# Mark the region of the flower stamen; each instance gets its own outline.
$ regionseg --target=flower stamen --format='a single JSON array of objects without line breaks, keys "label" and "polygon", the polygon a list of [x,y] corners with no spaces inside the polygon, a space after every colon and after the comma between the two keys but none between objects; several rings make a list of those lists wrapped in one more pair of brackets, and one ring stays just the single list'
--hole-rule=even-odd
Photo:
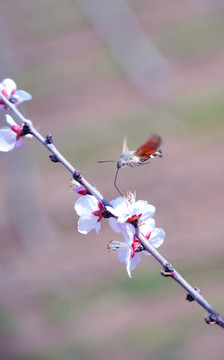
[{"label": "flower stamen", "polygon": [[127,219],[127,222],[131,223],[133,226],[137,226],[138,224],[138,222],[140,218],[142,215],[142,213],[137,215],[135,214],[133,215]]},{"label": "flower stamen", "polygon": [[128,244],[124,242],[120,242],[115,240],[110,240],[110,241],[107,245],[107,250],[108,248],[109,252],[114,251],[125,250],[130,247],[129,246]]}]

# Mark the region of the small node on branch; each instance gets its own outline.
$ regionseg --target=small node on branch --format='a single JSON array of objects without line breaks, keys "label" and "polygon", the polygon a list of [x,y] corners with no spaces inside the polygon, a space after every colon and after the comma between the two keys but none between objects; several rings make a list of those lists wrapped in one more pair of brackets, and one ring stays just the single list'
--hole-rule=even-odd
[{"label": "small node on branch", "polygon": [[56,155],[50,155],[49,157],[51,161],[55,163],[59,162],[59,161]]},{"label": "small node on branch", "polygon": [[[189,293],[187,293],[185,300],[186,300],[190,302],[194,301],[195,300],[193,296]],[[195,286],[195,290],[199,295],[200,293],[200,289],[196,287]]]},{"label": "small node on branch", "polygon": [[164,266],[164,270],[163,268],[160,273],[165,277],[174,277],[175,273],[173,266],[169,263],[168,263]]},{"label": "small node on branch", "polygon": [[46,136],[46,143],[49,144],[53,144],[54,143],[52,134],[48,133]]},{"label": "small node on branch", "polygon": [[13,104],[17,103],[16,102],[16,99],[14,97],[10,97],[8,100]]},{"label": "small node on branch", "polygon": [[73,174],[73,176],[74,180],[78,181],[80,183],[82,179],[82,176],[80,171],[79,170],[75,170]]},{"label": "small node on branch", "polygon": [[30,125],[29,124],[25,122],[23,126],[22,132],[22,136],[24,136],[31,133]]},{"label": "small node on branch", "polygon": [[114,215],[109,211],[105,209],[103,213],[104,214],[104,218],[107,218],[114,217],[115,219],[115,215]]},{"label": "small node on branch", "polygon": [[204,319],[207,324],[212,325],[217,324],[219,323],[218,316],[219,316],[217,313],[217,315],[213,313],[214,314],[211,314]]}]

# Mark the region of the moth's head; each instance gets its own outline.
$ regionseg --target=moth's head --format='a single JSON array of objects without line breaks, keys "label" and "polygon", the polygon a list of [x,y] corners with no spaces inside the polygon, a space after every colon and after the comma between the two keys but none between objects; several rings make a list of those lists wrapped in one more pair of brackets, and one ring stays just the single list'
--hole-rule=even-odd
[{"label": "moth's head", "polygon": [[132,158],[134,151],[129,151],[121,154],[117,163],[117,168],[120,169],[121,167],[130,166],[128,165],[130,161]]},{"label": "moth's head", "polygon": [[117,169],[121,169],[119,168],[126,166],[127,162],[129,159],[128,157],[128,160],[125,154],[121,154],[121,155],[117,163]]}]

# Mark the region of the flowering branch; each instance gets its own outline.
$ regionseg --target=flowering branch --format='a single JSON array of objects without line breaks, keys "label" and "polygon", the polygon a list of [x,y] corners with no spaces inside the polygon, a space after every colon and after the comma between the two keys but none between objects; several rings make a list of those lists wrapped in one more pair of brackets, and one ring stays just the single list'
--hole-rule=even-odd
[{"label": "flowering branch", "polygon": [[[187,292],[186,300],[190,302],[194,300],[204,308],[209,314],[205,319],[206,323],[211,324],[216,324],[224,328],[224,318],[201,296],[198,288],[193,288],[156,249],[164,242],[165,232],[161,229],[155,228],[155,223],[152,217],[155,212],[155,208],[146,202],[140,200],[135,203],[135,195],[129,193],[126,198],[120,197],[110,202],[105,199],[102,194],[85,179],[78,170],[73,167],[56,148],[53,142],[53,137],[49,134],[44,138],[34,127],[31,122],[24,117],[16,107],[15,100],[15,91],[10,89],[10,94],[7,93],[5,84],[2,81],[0,88],[0,104],[5,105],[2,107],[11,109],[14,113],[19,118],[23,125],[17,125],[12,118],[8,115],[7,121],[11,128],[4,129],[0,129],[0,143],[1,151],[10,151],[14,146],[21,147],[20,140],[23,136],[31,135],[41,142],[51,153],[50,158],[53,162],[60,162],[72,175],[74,179],[80,186],[75,188],[76,192],[84,196],[76,200],[75,209],[79,215],[78,230],[85,234],[94,228],[99,232],[102,218],[106,218],[114,231],[120,233],[124,236],[125,242],[111,241],[108,247],[111,250],[117,250],[119,259],[126,262],[127,273],[131,277],[131,271],[136,267],[140,260],[141,252],[151,254],[162,266],[161,274],[166,277],[170,277],[179,283]],[[30,95],[22,91],[19,92],[24,96],[20,102],[31,99]],[[12,80],[6,79],[11,81],[10,86],[15,84]]]}]

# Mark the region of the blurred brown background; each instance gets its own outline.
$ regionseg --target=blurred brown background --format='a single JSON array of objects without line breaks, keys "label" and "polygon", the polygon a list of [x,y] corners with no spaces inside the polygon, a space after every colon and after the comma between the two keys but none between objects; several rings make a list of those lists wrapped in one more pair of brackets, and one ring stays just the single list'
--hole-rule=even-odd
[{"label": "blurred brown background", "polygon": [[[135,169],[122,169],[119,174],[118,185],[122,192],[136,189],[138,199],[145,199],[156,206],[156,225],[166,230],[166,240],[160,251],[192,285],[200,288],[203,296],[224,315],[223,261],[224,169],[223,159],[224,77],[224,4],[221,0],[176,1],[146,0],[109,1],[101,0],[59,1],[55,0],[21,1],[1,1],[0,22],[0,78],[12,77],[17,83],[19,88],[31,93],[34,100],[19,107],[42,134],[52,132],[57,146],[73,165],[110,200],[118,196],[113,186],[116,164],[97,165],[97,160],[117,159],[121,151],[123,138],[126,134],[130,148],[135,150],[153,131],[162,135],[164,159],[156,159],[150,165]],[[203,320],[205,312],[198,304],[185,302],[185,292],[175,283],[160,276],[160,265],[152,258],[144,257],[130,280],[115,254],[108,254],[106,245],[110,239],[122,239],[103,222],[99,237],[93,230],[87,237],[77,232],[77,217],[73,208],[77,196],[69,191],[71,176],[61,165],[50,163],[46,149],[34,140],[25,143],[23,149],[0,155],[1,176],[0,205],[0,358],[17,360],[106,359],[152,360],[223,359],[223,333],[220,327],[206,325]],[[5,117],[1,111],[0,118],[3,126]]]}]

